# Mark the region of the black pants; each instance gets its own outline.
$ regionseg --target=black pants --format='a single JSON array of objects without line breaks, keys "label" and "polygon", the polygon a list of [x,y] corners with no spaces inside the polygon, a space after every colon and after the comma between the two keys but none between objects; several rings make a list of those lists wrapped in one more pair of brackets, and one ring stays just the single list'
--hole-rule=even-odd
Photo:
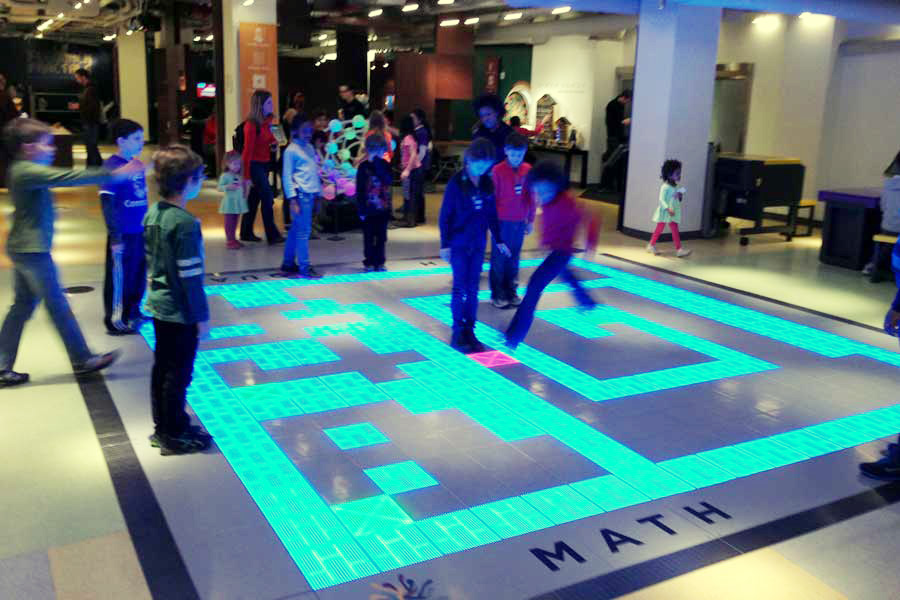
[{"label": "black pants", "polygon": [[198,346],[198,329],[196,324],[189,325],[153,319],[156,342],[151,380],[151,391],[152,413],[156,433],[176,437],[185,432],[190,423],[190,419],[185,410],[186,390],[191,381],[194,362]]},{"label": "black pants", "polygon": [[272,190],[268,177],[269,168],[268,163],[252,161],[250,168],[250,175],[252,186],[248,196],[248,212],[242,216],[240,232],[240,237],[245,240],[249,239],[254,235],[253,228],[258,208],[261,212],[267,240],[271,242],[280,238],[281,234],[274,222],[274,213],[273,209],[274,199]]},{"label": "black pants", "polygon": [[103,160],[98,148],[99,136],[99,124],[95,123],[84,123],[83,138],[86,148],[87,153],[86,164],[89,167],[97,167],[102,166]]},{"label": "black pants", "polygon": [[384,265],[386,260],[385,255],[385,247],[387,239],[387,227],[390,216],[390,212],[375,212],[369,214],[362,222],[364,246],[364,258],[363,265],[369,267],[379,267]]},{"label": "black pants", "polygon": [[107,239],[105,280],[104,281],[104,323],[108,331],[115,332],[132,328],[140,317],[140,303],[146,287],[146,263],[142,233],[134,233],[121,235],[123,248],[121,254],[112,253],[110,239]]},{"label": "black pants", "polygon": [[572,257],[571,253],[560,251],[552,251],[535,271],[532,275],[528,283],[525,296],[517,310],[506,332],[507,341],[517,344],[524,340],[533,321],[535,310],[544,290],[557,276],[561,276],[572,288],[573,293],[580,306],[590,308],[596,304],[567,265]]},{"label": "black pants", "polygon": [[411,171],[410,178],[410,192],[411,204],[409,212],[414,216],[417,223],[425,223],[425,185],[426,173],[424,167],[420,167]]},{"label": "black pants", "polygon": [[453,320],[453,329],[455,333],[474,328],[477,318],[477,311],[479,302],[478,295],[481,274],[485,251],[484,245],[477,248],[460,247],[452,247],[451,254],[452,282],[451,309]]}]

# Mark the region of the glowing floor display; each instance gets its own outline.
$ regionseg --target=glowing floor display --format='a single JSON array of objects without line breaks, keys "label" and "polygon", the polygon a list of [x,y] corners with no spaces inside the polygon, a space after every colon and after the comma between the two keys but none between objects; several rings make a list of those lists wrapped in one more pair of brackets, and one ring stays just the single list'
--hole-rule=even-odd
[{"label": "glowing floor display", "polygon": [[[589,289],[606,304],[586,313],[573,308],[565,285],[550,285],[530,338],[511,356],[495,352],[469,358],[448,347],[449,294],[422,295],[416,281],[430,281],[429,289],[446,289],[449,267],[431,267],[394,272],[330,276],[316,281],[285,279],[211,285],[207,289],[213,311],[226,306],[246,319],[216,326],[201,346],[187,400],[313,589],[321,589],[595,515],[782,467],[890,435],[900,430],[900,405],[878,408],[760,436],[655,461],[577,412],[594,404],[637,402],[648,394],[665,394],[739,378],[765,377],[794,368],[794,361],[827,370],[829,361],[861,358],[874,369],[900,368],[900,355],[814,328],[584,260],[573,261]],[[518,487],[515,481],[490,499],[464,495],[434,461],[416,452],[415,434],[362,415],[375,406],[413,419],[454,410],[464,422],[481,427],[483,435],[515,447],[544,440],[570,452],[578,466],[543,465],[542,476]],[[270,432],[272,424],[303,426],[304,419],[325,417],[335,422],[312,431],[309,441],[336,459],[369,451],[372,460],[354,476],[364,492],[337,501],[333,492],[316,485]],[[395,372],[395,378],[376,380],[333,348],[333,340],[343,335],[387,361]],[[604,352],[610,342],[633,337],[653,369],[603,376],[616,365],[618,355]],[[413,510],[416,494],[442,494],[452,499],[446,512]],[[699,336],[698,322],[713,331],[755,341],[739,350]],[[668,307],[664,322],[647,318],[630,309],[628,298]],[[479,322],[475,333],[492,350],[502,350],[499,320],[492,326]],[[580,356],[563,359],[545,339],[548,327]],[[366,301],[338,302],[337,285],[367,290]],[[228,370],[239,368],[265,375],[248,379]],[[152,324],[141,331],[152,347]],[[295,377],[301,369],[315,369],[315,375]],[[533,375],[543,384],[527,385]],[[482,303],[482,316],[493,310]],[[668,352],[655,358],[658,347]],[[523,261],[524,268],[540,261]]]}]

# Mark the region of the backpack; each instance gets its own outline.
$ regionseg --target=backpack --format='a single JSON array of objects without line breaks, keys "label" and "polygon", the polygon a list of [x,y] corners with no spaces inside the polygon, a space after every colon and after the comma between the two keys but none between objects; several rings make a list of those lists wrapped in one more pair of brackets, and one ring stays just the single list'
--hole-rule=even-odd
[{"label": "backpack", "polygon": [[[244,134],[244,128],[246,120],[240,123],[235,129],[232,138],[233,149],[237,152],[243,153],[245,141]],[[257,134],[260,132],[260,126],[257,122],[256,126]]]}]

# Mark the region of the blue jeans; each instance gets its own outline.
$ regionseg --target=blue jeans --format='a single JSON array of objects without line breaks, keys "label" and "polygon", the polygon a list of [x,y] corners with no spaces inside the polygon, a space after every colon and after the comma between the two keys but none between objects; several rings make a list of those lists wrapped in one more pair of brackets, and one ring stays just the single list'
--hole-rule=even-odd
[{"label": "blue jeans", "polygon": [[478,298],[479,285],[484,255],[484,246],[477,249],[462,247],[453,247],[451,251],[451,266],[453,275],[451,305],[454,332],[458,332],[473,328],[477,320]]},{"label": "blue jeans", "polygon": [[285,245],[283,261],[284,265],[292,265],[296,263],[299,267],[304,268],[309,266],[309,250],[308,245],[311,231],[312,215],[315,195],[302,192],[298,192],[299,214],[293,214]]},{"label": "blue jeans", "polygon": [[506,341],[516,346],[525,338],[533,321],[535,311],[543,291],[557,276],[561,276],[572,288],[573,294],[581,307],[593,308],[596,304],[575,276],[567,266],[572,257],[571,253],[560,251],[552,251],[535,271],[532,275],[528,283],[525,296],[506,332]]},{"label": "blue jeans", "polygon": [[496,240],[492,240],[489,278],[492,300],[496,299],[510,301],[516,297],[520,254],[525,234],[526,223],[519,221],[500,221],[500,233],[503,241],[508,247],[510,251],[510,256],[506,257],[497,249]]},{"label": "blue jeans", "polygon": [[59,282],[56,268],[49,253],[9,253],[14,269],[14,302],[0,329],[0,370],[8,370],[13,368],[24,326],[41,300],[43,300],[54,324],[63,341],[71,363],[75,366],[83,363],[92,356]]}]

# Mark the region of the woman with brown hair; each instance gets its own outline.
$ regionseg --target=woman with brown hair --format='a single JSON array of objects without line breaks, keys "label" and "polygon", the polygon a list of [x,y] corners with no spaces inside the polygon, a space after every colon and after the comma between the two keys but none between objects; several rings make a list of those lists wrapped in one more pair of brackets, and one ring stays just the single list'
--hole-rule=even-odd
[{"label": "woman with brown hair", "polygon": [[257,210],[260,206],[267,240],[270,245],[281,243],[284,239],[274,222],[273,204],[274,198],[268,177],[271,150],[278,144],[271,130],[274,108],[272,96],[268,90],[255,90],[251,98],[250,112],[243,126],[244,142],[242,153],[243,171],[245,177],[249,178],[251,186],[248,198],[248,212],[242,216],[240,239],[244,241],[262,241],[252,232]]}]

